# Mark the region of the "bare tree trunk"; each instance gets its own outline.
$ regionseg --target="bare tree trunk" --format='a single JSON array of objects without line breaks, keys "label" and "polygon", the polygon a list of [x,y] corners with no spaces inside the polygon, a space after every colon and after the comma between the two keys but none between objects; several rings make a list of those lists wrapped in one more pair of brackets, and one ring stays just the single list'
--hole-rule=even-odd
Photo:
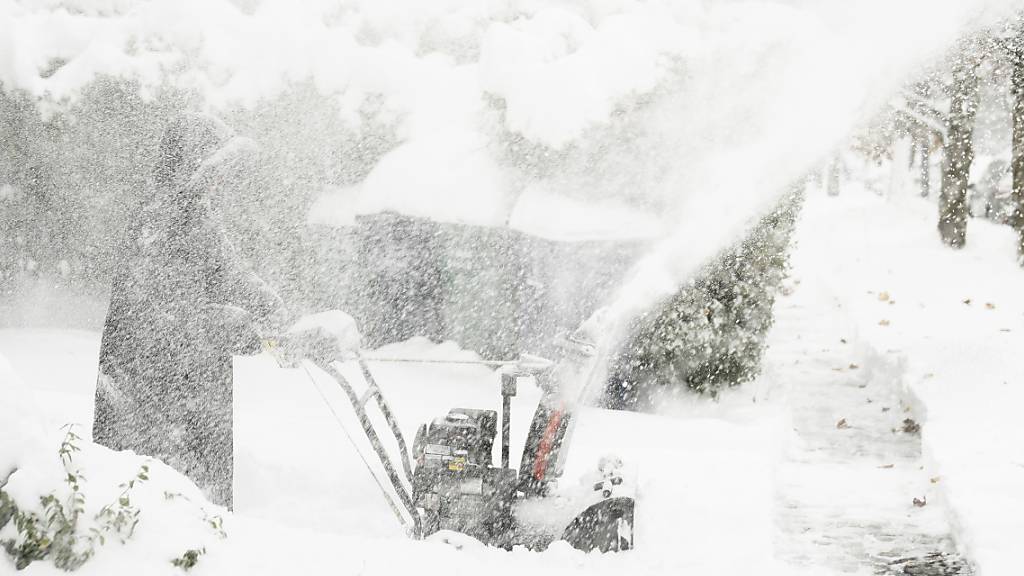
[{"label": "bare tree trunk", "polygon": [[967,46],[956,59],[953,70],[953,90],[950,113],[947,121],[948,129],[943,166],[943,174],[939,205],[939,218],[938,227],[942,241],[950,247],[959,248],[964,246],[966,238],[968,177],[974,155],[972,133],[979,97],[977,69],[978,58],[974,55],[973,44]]},{"label": "bare tree trunk", "polygon": [[931,130],[923,126],[918,129],[918,139],[919,165],[920,192],[922,197],[928,197],[930,193],[930,151],[932,140]]},{"label": "bare tree trunk", "polygon": [[1013,180],[1011,200],[1013,209],[1011,216],[1010,223],[1017,232],[1018,236],[1018,262],[1024,267],[1024,22],[1020,31],[1014,41],[1013,48],[1013,61],[1012,84],[1013,98],[1012,166]]}]

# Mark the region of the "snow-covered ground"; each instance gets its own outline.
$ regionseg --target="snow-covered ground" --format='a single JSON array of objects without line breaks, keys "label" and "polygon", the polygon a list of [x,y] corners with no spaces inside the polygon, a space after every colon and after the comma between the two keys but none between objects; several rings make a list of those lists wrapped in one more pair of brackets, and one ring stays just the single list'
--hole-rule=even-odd
[{"label": "snow-covered ground", "polygon": [[[852,187],[836,199],[812,193],[801,218],[788,293],[779,300],[763,377],[711,401],[690,397],[666,398],[659,415],[589,411],[578,428],[580,459],[618,448],[639,462],[637,550],[619,555],[584,554],[559,544],[542,553],[490,549],[466,540],[414,542],[405,538],[327,404],[355,431],[338,390],[325,375],[278,368],[268,356],[236,361],[236,511],[232,515],[206,504],[203,513],[224,515],[227,540],[203,534],[206,550],[195,573],[392,573],[415,569],[433,573],[582,573],[821,574],[893,572],[934,553],[933,562],[973,564],[981,575],[1014,574],[1017,541],[1024,530],[1024,423],[1015,416],[1024,398],[1015,352],[1024,344],[1024,274],[1014,266],[1010,231],[975,220],[970,225],[968,249],[956,253],[940,247],[934,231],[934,204],[914,197],[884,198]],[[98,335],[86,331],[7,330],[0,332],[0,351],[20,377],[29,402],[41,408],[35,425],[56,433],[49,453],[37,445],[30,461],[57,460],[58,427],[69,421],[89,425]],[[379,365],[373,368],[406,433],[452,406],[491,407],[499,401],[497,375],[481,367]],[[195,526],[184,521],[164,523],[170,508],[154,494],[140,493],[142,514],[136,535],[125,544],[107,542],[82,573],[175,573],[170,550],[185,550]],[[89,445],[80,456],[88,492],[105,493],[104,482],[118,482],[136,461]],[[415,340],[376,352],[450,359],[472,356],[453,345]],[[526,384],[514,404],[513,451],[520,447],[536,390]],[[160,466],[153,483],[188,484]],[[5,399],[14,397],[14,379],[9,374],[1,384]],[[53,564],[37,562],[26,573],[50,574]],[[17,452],[22,439],[7,436],[2,449]]]},{"label": "snow-covered ground", "polygon": [[[312,221],[347,222],[356,213],[390,209],[443,220],[504,225],[557,237],[607,236],[609,229],[656,237],[656,246],[614,298],[610,323],[624,325],[677,288],[824,155],[960,35],[1019,9],[1019,0],[712,1],[493,2],[382,0],[348,2],[268,0],[0,0],[0,82],[33,96],[43,114],[63,109],[100,75],[134,79],[147,98],[170,86],[195,92],[203,107],[219,112],[256,107],[305,83],[333,103],[353,133],[380,128],[396,139],[358,183],[321,198]],[[1017,414],[1024,397],[1017,354],[1024,343],[1024,273],[1014,265],[1009,231],[972,220],[967,250],[949,252],[935,238],[935,205],[911,196],[883,198],[851,187],[834,200],[812,193],[799,226],[790,294],[781,299],[762,378],[711,400],[667,397],[658,416],[589,411],[580,426],[579,457],[591,459],[610,447],[626,451],[638,462],[638,549],[623,555],[586,555],[559,544],[543,553],[489,549],[464,540],[413,542],[403,536],[337,420],[347,419],[340,394],[325,376],[278,368],[268,356],[236,363],[236,512],[214,510],[178,474],[156,463],[135,500],[141,512],[137,533],[124,546],[111,539],[82,570],[93,574],[178,573],[169,560],[189,548],[206,547],[195,573],[223,574],[451,572],[817,574],[903,569],[899,559],[939,553],[993,576],[1016,573],[1015,546],[1024,532],[1024,426]],[[73,456],[85,475],[90,511],[116,495],[116,488],[143,460],[87,444],[99,335],[70,329],[0,330],[0,480],[16,465],[7,488],[24,505],[50,489],[67,491],[57,456],[63,423],[79,422],[83,451]],[[496,375],[478,367],[376,367],[406,433],[454,405],[491,406],[498,402]],[[29,326],[39,317],[96,320],[92,307],[51,307],[29,298],[0,306]],[[413,340],[377,353],[464,358],[457,346]],[[533,391],[527,385],[516,402],[515,444],[521,444]],[[212,514],[225,517],[226,540],[203,525]],[[532,168],[530,150],[560,159]],[[52,563],[36,563],[27,573],[52,573]],[[187,495],[191,505],[164,496],[165,490]]]},{"label": "snow-covered ground", "polygon": [[[197,573],[333,573],[339,570],[386,574],[417,568],[429,572],[477,573],[483,567],[498,574],[520,574],[524,571],[592,573],[679,573],[698,569],[706,574],[740,574],[773,564],[773,469],[779,453],[779,413],[769,406],[749,406],[743,401],[671,417],[589,410],[576,431],[578,450],[573,459],[594,459],[610,451],[622,453],[639,463],[638,550],[621,556],[582,553],[559,544],[540,554],[519,550],[507,552],[460,540],[455,546],[436,540],[420,544],[407,539],[357,457],[344,430],[352,431],[355,442],[363,442],[337,388],[324,374],[314,374],[315,384],[304,371],[279,369],[269,356],[236,361],[236,513],[223,514],[229,539],[208,545],[209,550],[196,569]],[[79,332],[10,330],[0,332],[0,351],[22,375],[31,398],[46,406],[46,428],[54,429],[64,422],[89,422],[97,335]],[[374,371],[407,435],[412,436],[415,426],[455,405],[498,408],[498,376],[482,367],[376,365]],[[172,570],[165,549],[153,549],[154,535],[166,531],[156,511],[147,515],[145,498],[137,536],[120,551],[108,543],[82,573],[108,573],[113,564],[125,566],[126,572]],[[451,344],[435,345],[417,340],[379,350],[377,354],[451,358],[472,356]],[[526,384],[513,404],[513,452],[520,450],[537,392]],[[115,480],[106,471],[90,470],[90,462],[107,462],[112,456],[104,449],[90,445],[83,453],[83,470],[90,485]],[[41,562],[31,568],[46,574],[53,566]],[[345,424],[343,429],[325,401],[330,403]],[[183,539],[178,531],[161,540]],[[153,554],[145,560],[147,546]]]},{"label": "snow-covered ground", "polygon": [[[849,357],[871,373],[868,382],[887,381],[920,425],[925,474],[917,475],[915,493],[903,496],[907,503],[929,492],[927,508],[936,503],[946,506],[956,539],[983,576],[1019,573],[1021,563],[1017,547],[1024,529],[1024,421],[1018,415],[1024,403],[1024,372],[1018,356],[1024,345],[1024,272],[1015,263],[1012,230],[977,219],[969,221],[967,247],[958,253],[944,248],[937,239],[935,205],[906,192],[886,198],[852,188],[837,199],[811,198],[798,229],[794,276],[799,282],[792,297],[809,307],[817,300],[818,323],[832,322],[831,338],[806,345],[808,353],[844,346],[835,339],[839,335],[858,348]],[[846,416],[851,428],[864,424],[838,411],[835,420]],[[778,316],[784,327],[787,316],[785,299]],[[902,418],[893,417],[893,426],[899,428]],[[844,369],[844,363],[837,360],[835,368]],[[871,388],[864,390],[865,404]]]}]

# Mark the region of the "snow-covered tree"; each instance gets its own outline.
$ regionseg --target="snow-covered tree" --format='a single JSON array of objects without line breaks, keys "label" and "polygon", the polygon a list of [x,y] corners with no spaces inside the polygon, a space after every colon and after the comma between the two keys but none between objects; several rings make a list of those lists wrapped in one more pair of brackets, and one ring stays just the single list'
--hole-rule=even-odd
[{"label": "snow-covered tree", "polygon": [[952,96],[949,115],[947,119],[947,134],[941,193],[939,201],[939,218],[938,227],[942,241],[950,247],[961,248],[966,241],[968,177],[974,157],[973,136],[974,121],[979,102],[979,79],[978,75],[979,55],[977,49],[977,41],[972,40],[964,43],[963,49],[954,57]]},{"label": "snow-covered tree", "polygon": [[1013,179],[1011,201],[1012,205],[1011,224],[1016,230],[1018,235],[1018,258],[1024,266],[1024,15],[1022,15],[1018,33],[1012,42],[1011,51],[1013,61],[1012,84],[1013,101],[1012,164]]}]

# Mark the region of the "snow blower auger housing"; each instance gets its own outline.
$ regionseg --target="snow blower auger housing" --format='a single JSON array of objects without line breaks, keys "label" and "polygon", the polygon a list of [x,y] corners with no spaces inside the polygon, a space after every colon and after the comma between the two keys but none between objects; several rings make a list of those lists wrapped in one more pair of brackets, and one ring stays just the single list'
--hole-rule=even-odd
[{"label": "snow blower auger housing", "polygon": [[[570,443],[577,405],[565,401],[557,389],[557,378],[548,378],[553,363],[526,355],[516,362],[452,361],[457,364],[483,364],[501,368],[502,412],[458,407],[419,427],[410,453],[391,411],[366,362],[420,362],[412,359],[358,359],[367,389],[358,395],[333,362],[316,364],[342,387],[387,478],[382,478],[369,468],[389,505],[413,538],[422,538],[444,529],[467,534],[489,545],[510,548],[517,544],[540,550],[556,540],[564,540],[580,550],[620,551],[633,548],[634,501],[631,482],[624,482],[622,461],[615,457],[601,458],[596,468],[578,485],[562,488],[558,485]],[[510,465],[511,399],[517,395],[520,377],[535,377],[544,391],[534,413],[518,470]],[[400,451],[394,455],[386,449],[366,410],[375,404],[387,423]],[[492,452],[500,424],[500,465],[494,465]]]}]

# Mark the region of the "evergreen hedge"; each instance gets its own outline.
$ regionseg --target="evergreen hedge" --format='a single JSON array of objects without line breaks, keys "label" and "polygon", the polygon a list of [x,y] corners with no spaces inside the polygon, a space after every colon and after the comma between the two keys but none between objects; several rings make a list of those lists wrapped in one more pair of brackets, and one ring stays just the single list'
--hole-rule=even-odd
[{"label": "evergreen hedge", "polygon": [[684,387],[696,392],[714,395],[723,387],[734,386],[750,380],[758,374],[766,335],[773,323],[772,306],[788,267],[788,248],[801,200],[800,194],[794,193],[783,199],[771,213],[761,219],[748,235],[706,264],[695,278],[660,307],[636,321],[626,342],[614,363],[606,394],[607,406],[622,409],[644,409],[650,406],[653,392],[660,386]]}]

